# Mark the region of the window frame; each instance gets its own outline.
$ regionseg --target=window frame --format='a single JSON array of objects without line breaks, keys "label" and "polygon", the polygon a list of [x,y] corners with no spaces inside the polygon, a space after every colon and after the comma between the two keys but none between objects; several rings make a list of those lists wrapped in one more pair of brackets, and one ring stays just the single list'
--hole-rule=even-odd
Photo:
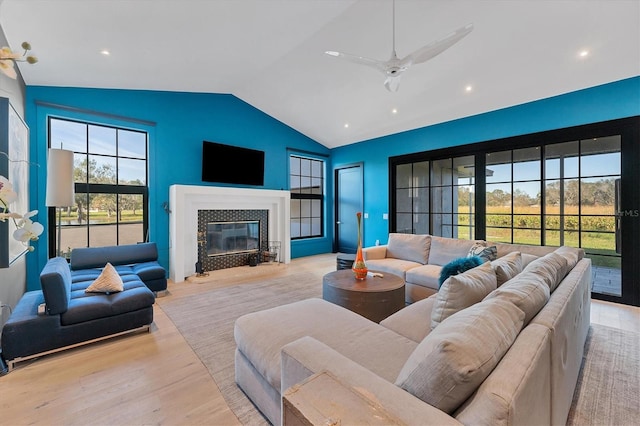
[{"label": "window frame", "polygon": [[[326,186],[326,160],[309,155],[293,152],[288,153],[288,171],[290,198],[291,205],[296,200],[315,200],[320,203],[319,210],[320,210],[318,218],[320,222],[318,235],[310,232],[306,235],[302,235],[302,221],[300,227],[300,236],[293,237],[294,233],[290,231],[291,241],[298,241],[325,237],[325,216],[324,212],[325,208]],[[298,177],[301,181],[303,176],[312,179],[320,179],[320,194],[296,192],[293,190],[291,182],[293,177]],[[310,175],[302,175],[302,168],[299,174],[294,174],[291,166],[291,162],[294,158],[311,161]],[[311,220],[316,217],[311,212],[309,216],[293,216],[294,208],[290,209],[290,227],[292,227],[295,219],[301,220],[306,217]],[[314,175],[313,169],[313,162],[317,162],[319,165],[320,176]],[[309,227],[310,231],[314,228],[311,224]]]},{"label": "window frame", "polygon": [[[77,154],[86,155],[87,161],[92,155],[115,159],[115,165],[116,180],[114,184],[90,183],[90,175],[86,173],[86,182],[74,182],[75,195],[84,194],[88,197],[92,194],[112,194],[116,196],[116,206],[120,202],[120,195],[142,195],[142,230],[141,241],[146,241],[148,237],[149,225],[149,132],[145,130],[90,121],[69,118],[61,116],[52,115],[47,117],[47,143],[49,148],[55,148],[51,142],[51,124],[52,120],[64,121],[84,125],[85,129],[84,137],[86,144],[86,152],[74,151],[74,162]],[[101,127],[115,130],[115,154],[95,153],[90,152],[89,131],[90,126]],[[145,185],[119,184],[119,159],[145,160]],[[118,148],[118,131],[134,132],[144,134],[145,138],[144,158],[119,155]],[[49,258],[59,255],[58,248],[56,207],[48,207],[48,216]],[[86,227],[86,247],[91,247],[91,227],[115,226],[115,237],[116,245],[120,245],[120,224],[140,223],[138,222],[124,222],[120,220],[116,207],[116,221],[103,224],[91,223],[69,226],[81,226]]]},{"label": "window frame", "polygon": [[[622,270],[622,296],[592,292],[592,298],[614,302],[640,306],[640,284],[634,282],[634,278],[640,276],[640,263],[634,260],[640,257],[640,248],[636,243],[640,238],[640,170],[637,166],[640,162],[640,116],[625,118],[558,129],[428,151],[418,152],[389,158],[389,197],[390,203],[389,232],[396,232],[394,226],[396,222],[395,169],[398,165],[428,161],[449,157],[451,158],[468,155],[475,155],[476,170],[486,170],[486,153],[504,151],[505,146],[512,150],[527,148],[542,147],[541,166],[544,172],[545,149],[559,143],[617,136],[621,136],[621,169],[620,196],[621,202],[615,215],[625,230],[620,236],[620,243],[623,253]],[[486,175],[476,173],[476,194],[475,239],[486,239]],[[544,233],[546,212],[544,211],[545,193],[541,191],[542,209],[540,213],[542,233],[542,246],[546,243]],[[541,173],[541,181],[546,183],[545,174]]]}]

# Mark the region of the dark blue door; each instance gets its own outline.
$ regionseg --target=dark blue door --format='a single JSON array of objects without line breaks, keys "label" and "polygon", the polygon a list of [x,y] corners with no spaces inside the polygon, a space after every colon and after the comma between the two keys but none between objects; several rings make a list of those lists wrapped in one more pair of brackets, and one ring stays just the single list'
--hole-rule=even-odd
[{"label": "dark blue door", "polygon": [[355,165],[336,169],[336,222],[335,231],[336,251],[343,253],[355,253],[357,248],[357,226],[356,213],[363,211],[363,179],[362,164]]}]

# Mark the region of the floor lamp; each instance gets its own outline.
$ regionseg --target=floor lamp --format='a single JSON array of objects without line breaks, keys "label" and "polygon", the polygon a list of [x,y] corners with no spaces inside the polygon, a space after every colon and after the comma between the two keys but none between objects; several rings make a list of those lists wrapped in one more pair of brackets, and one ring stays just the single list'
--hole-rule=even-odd
[{"label": "floor lamp", "polygon": [[61,222],[62,212],[60,208],[73,206],[74,202],[73,159],[73,152],[68,150],[50,148],[48,153],[47,170],[46,207],[56,207],[58,215],[57,232],[56,253],[58,257],[62,254],[60,246],[61,240]]}]

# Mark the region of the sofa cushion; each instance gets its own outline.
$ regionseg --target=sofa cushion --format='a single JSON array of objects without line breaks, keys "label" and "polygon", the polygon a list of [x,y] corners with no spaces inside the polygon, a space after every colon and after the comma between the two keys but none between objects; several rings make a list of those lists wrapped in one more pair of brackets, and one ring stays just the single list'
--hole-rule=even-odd
[{"label": "sofa cushion", "polygon": [[475,242],[476,241],[448,238],[435,236],[431,236],[431,246],[429,252],[428,263],[442,266],[457,258],[463,257],[467,256],[468,252]]},{"label": "sofa cushion", "polygon": [[525,327],[550,299],[550,291],[543,278],[532,272],[523,272],[512,279],[488,295],[485,300],[493,298],[501,298],[509,301],[525,312],[524,325]]},{"label": "sofa cushion", "polygon": [[109,263],[107,263],[102,272],[84,291],[88,293],[92,292],[111,293],[123,291],[124,287],[122,280],[113,266]]},{"label": "sofa cushion", "polygon": [[[86,293],[83,291],[74,291],[70,301],[68,310],[60,315],[60,321],[63,326],[81,323],[102,318],[111,317],[126,313],[151,307],[154,303],[155,299],[154,295],[141,280],[136,279],[125,284],[123,291],[109,294],[99,293]],[[115,317],[113,321],[119,321]]]},{"label": "sofa cushion", "polygon": [[166,270],[156,261],[152,261],[150,262],[142,262],[134,264],[131,267],[133,272],[140,277],[143,282],[151,281],[155,279],[161,279],[166,278]]},{"label": "sofa cushion", "polygon": [[555,252],[552,252],[531,262],[522,272],[531,272],[538,275],[542,278],[549,288],[551,293],[556,289],[558,285],[567,274],[569,270],[568,268],[567,261],[563,256]]},{"label": "sofa cushion", "polygon": [[51,315],[59,314],[65,312],[68,308],[70,297],[72,280],[68,264],[65,258],[60,257],[56,257],[48,260],[40,275],[40,281],[47,312]]},{"label": "sofa cushion", "polygon": [[100,247],[90,247],[76,248],[72,250],[71,255],[70,266],[72,270],[102,267],[108,262],[115,266],[153,261],[157,261],[158,257],[157,245],[153,242],[147,243]]},{"label": "sofa cushion", "polygon": [[102,272],[102,269],[98,268],[91,268],[93,269],[73,270],[70,271],[71,275],[71,279],[72,285],[78,282],[94,281]]},{"label": "sofa cushion", "polygon": [[450,276],[459,274],[476,267],[484,263],[482,259],[478,256],[473,256],[469,257],[464,257],[455,259],[443,266],[440,273],[439,280],[439,288],[443,284],[445,280],[449,278]]},{"label": "sofa cushion", "polygon": [[405,361],[417,346],[417,343],[344,308],[322,299],[312,298],[244,315],[235,320],[234,335],[238,350],[247,358],[258,373],[276,390],[281,390],[281,348],[285,345],[305,336],[310,336],[322,342],[383,378],[391,382],[396,378]]},{"label": "sofa cushion", "polygon": [[477,304],[455,314],[426,336],[406,361],[395,382],[399,386],[429,404],[450,414],[464,402],[488,376],[515,340],[523,325],[524,313],[512,303],[498,298],[494,298]]},{"label": "sofa cushion", "polygon": [[487,245],[495,245],[497,248],[497,252],[498,258],[502,257],[511,252],[518,251],[522,253],[527,253],[539,257],[541,257],[551,252],[555,251],[555,247],[547,246],[540,246],[524,244],[504,243],[487,241]]},{"label": "sofa cushion", "polygon": [[470,249],[468,253],[468,257],[478,256],[482,258],[486,261],[491,261],[497,258],[497,246],[487,246],[487,243],[484,241],[476,241]]},{"label": "sofa cushion", "polygon": [[436,301],[436,293],[429,297],[418,301],[409,305],[393,314],[380,322],[380,325],[385,327],[418,343],[422,341],[431,331],[431,313]]},{"label": "sofa cushion", "polygon": [[431,322],[431,328],[434,329],[446,319],[457,312],[465,309],[483,300],[489,293],[497,288],[497,283],[495,273],[488,262],[475,268],[469,270],[461,274],[451,276],[445,281],[437,294],[435,306],[432,311]]},{"label": "sofa cushion", "polygon": [[522,265],[523,269],[530,263],[535,260],[539,258],[539,256],[534,255],[522,252],[521,253]]},{"label": "sofa cushion", "polygon": [[405,279],[405,272],[413,268],[421,266],[421,264],[416,262],[406,260],[391,258],[387,258],[383,259],[377,259],[366,261],[367,268],[371,271],[376,271],[386,273],[391,273]]},{"label": "sofa cushion", "polygon": [[567,260],[567,266],[568,270],[573,269],[579,260],[581,260],[584,256],[584,250],[582,249],[572,247],[568,246],[561,246],[554,252],[559,254]]},{"label": "sofa cushion", "polygon": [[133,265],[118,265],[114,267],[117,272],[120,276],[133,275],[135,274],[133,267]]},{"label": "sofa cushion", "polygon": [[389,236],[386,252],[386,258],[392,258],[406,260],[422,264],[426,264],[429,257],[431,236],[422,234],[418,235],[416,234],[390,233]]},{"label": "sofa cushion", "polygon": [[406,271],[405,281],[408,283],[423,286],[437,291],[440,287],[439,282],[439,278],[442,266],[428,264],[415,267]]},{"label": "sofa cushion", "polygon": [[[87,293],[86,290],[94,281],[96,279],[90,279],[86,280],[82,280],[71,283],[71,299],[82,297],[88,297],[93,293]],[[139,286],[139,284],[141,281],[139,277],[134,274],[129,275],[121,276],[120,277],[123,283],[123,291]]]},{"label": "sofa cushion", "polygon": [[523,271],[521,252],[512,252],[491,262],[491,265],[497,277],[497,285],[500,286]]}]

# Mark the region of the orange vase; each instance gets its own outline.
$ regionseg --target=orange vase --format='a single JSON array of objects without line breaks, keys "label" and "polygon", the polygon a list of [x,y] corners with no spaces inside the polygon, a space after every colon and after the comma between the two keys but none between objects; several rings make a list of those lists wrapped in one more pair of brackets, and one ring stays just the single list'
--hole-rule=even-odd
[{"label": "orange vase", "polygon": [[357,280],[362,280],[366,279],[368,271],[363,255],[362,251],[361,228],[361,213],[358,211],[357,216],[358,236],[356,256],[352,268],[354,275]]}]

